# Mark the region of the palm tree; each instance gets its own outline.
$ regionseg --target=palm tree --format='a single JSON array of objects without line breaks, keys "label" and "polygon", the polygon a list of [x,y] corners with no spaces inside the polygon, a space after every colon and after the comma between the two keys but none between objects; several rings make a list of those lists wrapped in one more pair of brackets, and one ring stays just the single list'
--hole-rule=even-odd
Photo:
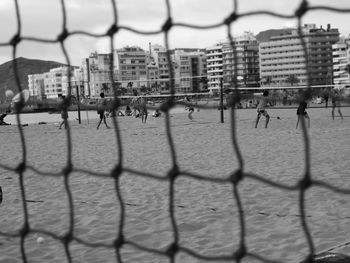
[{"label": "palm tree", "polygon": [[130,93],[133,93],[134,92],[133,87],[133,82],[129,82],[128,81],[126,89],[127,87],[128,91],[130,91]]},{"label": "palm tree", "polygon": [[267,76],[261,79],[261,80],[264,85],[270,85],[272,81],[272,76]]},{"label": "palm tree", "polygon": [[208,88],[208,81],[207,77],[201,77],[199,82],[201,85],[202,86],[201,90],[207,90]]},{"label": "palm tree", "polygon": [[290,85],[292,86],[300,81],[299,80],[296,76],[297,75],[292,74],[288,76],[285,81],[288,83],[292,84]]},{"label": "palm tree", "polygon": [[348,71],[346,72],[350,74],[350,64],[347,64],[345,68],[345,70]]},{"label": "palm tree", "polygon": [[102,83],[102,86],[101,91],[105,93],[109,93],[108,92],[110,89],[107,83]]},{"label": "palm tree", "polygon": [[350,80],[350,64],[347,64],[345,67],[345,71],[348,73],[349,77],[348,77]]}]

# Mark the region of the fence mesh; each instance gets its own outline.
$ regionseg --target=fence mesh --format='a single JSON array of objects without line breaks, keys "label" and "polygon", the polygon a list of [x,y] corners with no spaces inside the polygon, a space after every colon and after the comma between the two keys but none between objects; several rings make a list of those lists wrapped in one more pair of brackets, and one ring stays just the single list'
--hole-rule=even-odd
[{"label": "fence mesh", "polygon": [[[262,262],[276,262],[264,256],[250,252],[246,239],[246,220],[239,189],[240,182],[248,178],[283,190],[297,192],[299,196],[300,223],[309,249],[309,255],[305,260],[312,263],[315,253],[314,242],[309,229],[306,213],[305,200],[306,191],[314,186],[321,187],[339,194],[350,194],[350,189],[341,188],[324,181],[313,179],[311,172],[309,135],[304,120],[301,124],[305,156],[304,171],[302,179],[296,184],[291,186],[270,180],[260,175],[245,172],[245,161],[242,155],[237,138],[236,112],[235,105],[239,100],[239,91],[236,87],[235,96],[227,103],[231,108],[230,120],[232,139],[231,143],[238,160],[238,167],[228,177],[219,179],[183,171],[179,168],[176,147],[173,137],[169,110],[176,106],[174,98],[175,91],[174,84],[174,73],[171,66],[171,57],[169,51],[167,54],[170,72],[170,83],[171,97],[160,107],[165,115],[165,123],[166,135],[171,155],[172,167],[165,177],[125,167],[120,126],[116,117],[112,119],[115,130],[115,135],[118,147],[118,160],[110,174],[101,175],[94,172],[75,167],[72,160],[72,143],[71,128],[68,122],[66,131],[67,141],[67,163],[60,174],[64,179],[64,187],[68,198],[70,214],[68,232],[64,235],[59,235],[44,229],[33,229],[29,222],[29,216],[24,179],[24,171],[29,170],[46,177],[47,173],[29,165],[27,161],[27,139],[23,130],[19,113],[23,107],[23,103],[17,103],[17,118],[22,150],[21,162],[14,168],[0,162],[1,168],[18,174],[21,193],[21,200],[25,220],[19,232],[0,232],[0,236],[20,238],[20,252],[23,262],[29,262],[25,247],[25,241],[30,233],[41,233],[60,241],[64,247],[67,261],[72,263],[71,242],[75,241],[88,247],[103,247],[115,250],[116,262],[123,262],[121,254],[124,246],[129,245],[146,252],[167,257],[171,262],[175,262],[177,253],[182,252],[204,261],[230,261],[241,262],[243,258],[250,257]],[[219,255],[205,256],[181,245],[179,241],[179,228],[176,220],[175,209],[175,182],[180,176],[215,183],[231,185],[238,213],[239,229],[239,245],[232,253],[225,255]],[[118,6],[116,0],[111,0],[111,12],[113,12],[114,20],[106,34],[96,34],[85,31],[68,31],[67,23],[66,1],[62,0],[60,2],[63,19],[61,32],[56,39],[48,39],[23,36],[21,32],[22,27],[19,0],[14,0],[17,18],[17,31],[8,43],[0,43],[0,47],[12,47],[12,59],[16,58],[18,45],[25,41],[59,44],[68,65],[71,65],[65,44],[66,40],[75,35],[84,35],[97,38],[109,37],[110,43],[110,49],[114,51],[114,39],[121,29],[143,35],[158,34],[163,34],[166,50],[170,50],[169,43],[169,32],[176,27],[185,27],[200,30],[217,28],[223,25],[227,27],[227,35],[234,51],[235,46],[231,32],[235,22],[245,17],[265,15],[286,19],[297,19],[300,39],[304,49],[304,54],[307,59],[307,49],[301,32],[302,19],[309,11],[322,10],[341,13],[350,13],[350,9],[343,9],[330,6],[321,6],[311,5],[306,1],[301,1],[299,7],[290,15],[281,14],[267,10],[261,10],[244,13],[237,13],[239,1],[233,0],[233,12],[220,23],[203,26],[184,23],[174,23],[172,19],[172,10],[170,0],[164,0],[167,16],[162,27],[159,31],[140,31],[118,23]],[[129,240],[125,236],[126,204],[122,194],[123,186],[120,181],[121,175],[126,172],[142,176],[151,180],[167,181],[169,186],[169,203],[168,210],[172,228],[173,240],[167,249],[151,249]],[[115,193],[119,202],[120,214],[118,229],[115,241],[109,244],[98,242],[94,243],[77,237],[74,232],[75,221],[74,216],[75,209],[69,179],[73,172],[80,172],[93,176],[103,176],[113,178],[115,185]],[[12,60],[19,92],[23,90],[20,84],[16,60]],[[114,109],[117,110],[120,105],[117,94],[114,94]],[[70,96],[68,96],[64,105],[65,111],[70,103]],[[113,58],[109,66],[113,73]],[[304,97],[309,98],[310,94],[306,91]],[[113,74],[109,76],[114,84]],[[238,58],[234,55],[235,66]],[[237,83],[233,80],[233,86],[237,87]],[[343,245],[349,244],[345,240]]]}]

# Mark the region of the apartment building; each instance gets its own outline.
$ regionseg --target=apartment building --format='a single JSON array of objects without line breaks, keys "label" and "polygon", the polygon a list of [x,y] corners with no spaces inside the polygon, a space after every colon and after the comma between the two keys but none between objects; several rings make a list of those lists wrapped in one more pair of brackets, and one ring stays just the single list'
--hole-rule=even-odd
[{"label": "apartment building", "polygon": [[158,67],[157,67],[155,62],[154,61],[150,61],[147,66],[147,80],[148,78],[147,85],[147,89],[151,91],[151,92],[158,93],[158,77],[159,79]]},{"label": "apartment building", "polygon": [[[151,45],[151,53],[158,71],[158,83],[159,93],[170,93],[170,65],[174,75],[173,77],[175,92],[177,93],[198,92],[206,90],[206,81],[203,81],[202,77],[206,75],[206,62],[205,49],[189,48],[180,48],[167,51],[165,48],[159,45]],[[168,61],[168,52],[171,62]]]},{"label": "apartment building", "polygon": [[186,93],[191,91],[191,75],[190,62],[189,55],[185,52],[182,50],[175,50],[173,53],[172,57],[173,63],[174,76],[175,90],[176,93]]},{"label": "apartment building", "polygon": [[151,45],[151,53],[154,60],[155,64],[158,69],[158,74],[157,89],[158,93],[169,93],[170,91],[170,71],[167,52],[165,48],[165,47],[155,44],[157,45]]},{"label": "apartment building", "polygon": [[[70,91],[70,94],[75,96],[78,91],[82,96],[83,92],[83,89],[81,73],[81,68],[77,67],[71,67],[70,70],[70,86],[69,83],[69,77],[68,79],[69,68],[65,66],[53,68],[46,72],[39,74],[28,74],[28,84],[30,96],[35,98],[39,100],[48,99],[56,99],[62,96],[68,96]],[[71,89],[69,92],[69,85]],[[80,89],[76,90],[78,86]]]},{"label": "apartment building", "polygon": [[152,50],[152,46],[150,42],[149,44],[149,48],[147,56],[147,65],[146,70],[148,83],[147,81],[147,89],[148,91],[156,94],[159,93],[159,84],[158,86],[159,72],[158,67],[156,61],[157,60],[155,56],[156,54],[157,53],[154,54]]},{"label": "apartment building", "polygon": [[232,89],[236,79],[236,84],[240,87],[260,87],[259,68],[259,45],[254,35],[250,32],[246,32],[244,35],[233,39],[233,43],[226,42],[222,45],[223,71],[223,85],[225,89],[227,88]]},{"label": "apartment building", "polygon": [[39,100],[45,99],[46,98],[45,91],[44,78],[44,74],[29,74],[28,77],[28,86],[30,97],[33,97]]},{"label": "apartment building", "polygon": [[223,75],[223,44],[219,43],[215,45],[210,47],[206,47],[206,54],[207,70],[208,88],[210,92],[214,94],[218,94],[220,91],[220,83],[222,79]]},{"label": "apartment building", "polygon": [[317,28],[315,24],[305,24],[302,28],[302,37],[305,43],[307,54],[305,54],[301,40],[297,29],[291,29],[280,35],[270,37],[269,41],[265,42],[259,44],[260,66],[260,72],[261,84],[267,86],[280,86],[303,85],[307,85],[307,69],[309,73],[309,85],[324,85],[329,84],[332,73],[332,45],[338,42],[339,38],[339,33],[338,29],[331,28],[330,23],[325,30],[321,27]]},{"label": "apartment building", "polygon": [[171,55],[173,64],[174,78],[175,88],[175,92],[179,93],[183,93],[198,92],[205,90],[205,82],[203,82],[203,76],[206,76],[206,57],[204,49],[195,49],[187,48],[185,49],[176,49],[171,51]]},{"label": "apartment building", "polygon": [[333,82],[335,87],[339,89],[346,88],[350,88],[350,73],[349,75],[350,66],[349,68],[350,62],[350,39],[348,38],[343,38],[337,43],[332,45],[333,65]]},{"label": "apartment building", "polygon": [[82,81],[84,80],[84,74],[83,67],[75,68],[73,68],[72,73],[71,80],[70,85],[71,83],[71,95],[72,95],[78,98],[79,97],[86,97],[87,93],[86,95],[85,86],[86,82]]},{"label": "apartment building", "polygon": [[145,51],[139,47],[133,46],[128,46],[123,48],[114,50],[113,54],[114,56],[114,69],[116,77],[120,87],[126,88],[130,93],[135,89],[138,93],[142,87],[148,87],[147,64],[147,55]]},{"label": "apartment building", "polygon": [[199,92],[206,92],[208,91],[207,80],[207,71],[206,54],[204,49],[201,53],[191,56],[190,57],[190,61],[192,78],[191,82],[192,86],[192,92],[196,93]]},{"label": "apartment building", "polygon": [[100,92],[104,92],[108,96],[113,95],[112,78],[113,71],[111,71],[111,58],[112,58],[110,53],[104,54],[99,54],[96,52],[94,52],[89,55],[89,57],[82,60],[81,71],[81,76],[84,87],[84,95],[88,97],[99,97]]},{"label": "apartment building", "polygon": [[61,96],[67,96],[69,92],[68,89],[69,84],[68,83],[68,76],[69,68],[65,66],[61,67],[50,69],[50,71],[42,74],[44,78],[44,87],[45,95],[47,99],[53,99],[58,98]]}]

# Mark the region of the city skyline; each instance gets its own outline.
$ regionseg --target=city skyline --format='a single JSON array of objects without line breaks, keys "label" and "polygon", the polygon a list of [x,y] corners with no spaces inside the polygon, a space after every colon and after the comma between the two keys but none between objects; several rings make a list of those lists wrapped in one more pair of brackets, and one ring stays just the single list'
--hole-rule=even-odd
[{"label": "city skyline", "polygon": [[[52,1],[42,0],[30,1],[19,1],[19,6],[22,26],[21,36],[55,40],[62,30],[62,18],[60,1]],[[97,1],[71,0],[66,2],[67,20],[67,28],[69,32],[76,31],[84,31],[99,34],[105,33],[114,21],[111,0]],[[208,0],[177,0],[170,2],[173,23],[187,23],[192,25],[205,26],[220,24],[233,10],[233,1],[229,0],[212,1]],[[138,0],[117,0],[118,25],[130,27],[142,32],[154,32],[160,30],[167,17],[166,2],[158,0],[144,0],[141,5]],[[221,26],[211,29],[202,30],[175,26],[169,32],[169,48],[206,48],[227,37],[227,26]],[[91,52],[110,53],[109,38],[95,38],[82,35],[72,35],[64,42],[72,65],[80,66],[82,58],[88,57]],[[297,19],[281,19],[266,15],[255,15],[238,19],[231,27],[231,34],[235,36],[241,35],[246,31],[252,31],[255,35],[264,30],[297,26]],[[65,59],[59,44],[51,44],[28,41],[22,41],[18,46],[16,57],[49,60],[66,63]],[[238,14],[261,10],[275,12],[285,15],[292,15],[299,5],[301,1],[273,0],[275,1],[239,0],[238,5]],[[328,11],[310,11],[303,17],[302,24],[312,23],[325,28],[327,24],[331,24],[332,28],[338,28],[341,35],[350,35],[350,30],[346,26],[350,13],[340,13]],[[147,50],[149,43],[165,46],[164,34],[146,35],[140,35],[125,30],[121,30],[115,35],[114,48],[119,48],[135,45]],[[2,27],[0,37],[0,44],[8,43],[17,31],[17,25],[14,1],[10,0],[1,0],[0,5],[0,24],[9,26]],[[309,6],[326,6],[350,10],[350,3],[345,0],[334,1],[328,0],[309,0]],[[12,59],[12,48],[0,46],[0,65]]]}]

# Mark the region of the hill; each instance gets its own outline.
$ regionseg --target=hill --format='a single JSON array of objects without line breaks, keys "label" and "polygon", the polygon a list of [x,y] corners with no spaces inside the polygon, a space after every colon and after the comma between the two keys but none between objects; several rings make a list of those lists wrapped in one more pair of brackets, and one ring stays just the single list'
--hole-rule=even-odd
[{"label": "hill", "polygon": [[277,36],[288,33],[292,30],[288,28],[283,28],[285,29],[272,29],[259,32],[256,36],[257,41],[260,43],[269,41],[270,37],[275,36]]},{"label": "hill", "polygon": [[[55,67],[63,66],[64,64],[57,62],[40,60],[28,59],[21,57],[15,59],[16,60],[19,78],[22,89],[28,89],[28,74],[38,74],[46,72]],[[5,90],[10,89],[16,94],[18,93],[18,88],[16,83],[14,70],[13,65],[13,61],[10,61],[0,65],[0,102],[3,102],[5,99]]]}]

